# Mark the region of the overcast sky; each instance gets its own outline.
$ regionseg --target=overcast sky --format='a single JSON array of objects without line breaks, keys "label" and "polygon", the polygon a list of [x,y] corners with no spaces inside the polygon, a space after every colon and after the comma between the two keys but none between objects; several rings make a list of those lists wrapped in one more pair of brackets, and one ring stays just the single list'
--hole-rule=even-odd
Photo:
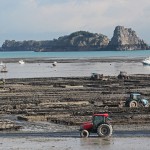
[{"label": "overcast sky", "polygon": [[136,31],[137,35],[141,38],[148,43],[150,43],[150,0],[0,0],[0,45],[6,40],[15,40],[19,41],[26,40],[50,40],[56,38],[60,36],[67,35],[73,32],[81,30],[88,31],[94,33],[101,33],[108,36],[110,38],[112,37],[114,29],[117,25],[125,26],[127,28],[131,28]]}]

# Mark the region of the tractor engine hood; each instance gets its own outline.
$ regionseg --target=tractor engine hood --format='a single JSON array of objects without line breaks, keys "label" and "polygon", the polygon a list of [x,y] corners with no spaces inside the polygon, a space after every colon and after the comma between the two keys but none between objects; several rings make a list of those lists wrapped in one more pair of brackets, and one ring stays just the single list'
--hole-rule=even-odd
[{"label": "tractor engine hood", "polygon": [[93,123],[91,122],[85,122],[80,126],[80,130],[88,130],[92,128],[93,127]]},{"label": "tractor engine hood", "polygon": [[144,105],[148,105],[149,103],[147,99],[143,99],[140,101],[142,101]]}]

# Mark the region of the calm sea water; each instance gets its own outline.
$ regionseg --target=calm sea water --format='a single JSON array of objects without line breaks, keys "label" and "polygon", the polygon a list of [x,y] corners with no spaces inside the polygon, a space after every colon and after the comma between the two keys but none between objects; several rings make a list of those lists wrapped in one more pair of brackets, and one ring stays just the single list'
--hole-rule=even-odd
[{"label": "calm sea water", "polygon": [[90,58],[113,57],[128,57],[132,58],[139,57],[145,57],[150,56],[150,50],[140,50],[136,51],[97,51],[79,52],[35,52],[31,51],[13,52],[0,52],[0,58],[47,58],[47,57],[56,59],[57,58],[65,59],[70,58]]},{"label": "calm sea water", "polygon": [[[8,72],[6,73],[0,73],[0,78],[25,78],[46,77],[72,77],[91,76],[91,73],[95,72],[96,73],[107,75],[118,75],[120,71],[125,71],[129,74],[150,74],[150,66],[145,66],[140,62],[92,62],[70,63],[58,63],[56,67],[52,67],[52,63],[26,63],[22,65],[17,62],[13,62],[15,63],[8,63],[6,64]],[[125,58],[123,57],[132,58],[138,58],[136,57],[144,58],[150,56],[150,50],[144,50],[142,51],[108,51],[96,52],[98,51],[92,52],[0,52],[0,58],[39,58],[62,59],[85,58],[99,58],[110,57],[114,57]],[[0,70],[1,68],[3,66],[0,66]]]}]

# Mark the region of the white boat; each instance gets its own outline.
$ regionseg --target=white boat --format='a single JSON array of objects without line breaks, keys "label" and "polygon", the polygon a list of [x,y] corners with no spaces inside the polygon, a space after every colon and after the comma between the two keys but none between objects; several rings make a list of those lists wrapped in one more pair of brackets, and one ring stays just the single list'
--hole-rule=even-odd
[{"label": "white boat", "polygon": [[0,65],[0,66],[4,66],[4,64],[1,60]]},{"label": "white boat", "polygon": [[6,65],[4,65],[3,67],[2,65],[1,73],[5,73],[8,72]]},{"label": "white boat", "polygon": [[19,60],[19,64],[24,64],[25,62],[23,60]]},{"label": "white boat", "polygon": [[142,61],[143,65],[150,65],[150,57],[147,58]]}]

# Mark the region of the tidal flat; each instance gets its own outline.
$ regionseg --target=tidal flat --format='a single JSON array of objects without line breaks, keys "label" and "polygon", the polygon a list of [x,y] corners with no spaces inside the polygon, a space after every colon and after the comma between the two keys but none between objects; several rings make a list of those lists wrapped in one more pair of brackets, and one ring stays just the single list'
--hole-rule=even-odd
[{"label": "tidal flat", "polygon": [[[0,73],[0,78],[7,78],[5,79],[14,78],[30,78],[57,77],[86,77],[91,76],[91,73],[97,73],[105,75],[113,76],[117,76],[118,75],[120,71],[125,71],[129,74],[150,74],[150,66],[146,66],[142,64],[142,58],[120,58],[114,57],[116,58],[110,58],[90,59],[56,59],[52,60],[48,58],[36,58],[29,58],[24,59],[25,64],[20,64],[18,63],[19,59],[12,58],[8,59],[1,59],[4,64],[6,64],[8,72],[6,73]],[[54,68],[53,63],[53,62],[57,62],[57,64]]]},{"label": "tidal flat", "polygon": [[145,137],[119,138],[112,138],[108,139],[94,138],[83,139],[77,138],[63,138],[35,137],[26,137],[16,138],[12,137],[10,138],[0,138],[0,149],[3,150],[17,150],[15,149],[24,150],[41,150],[39,149],[45,150],[49,150],[47,149],[54,150],[88,150],[97,150],[101,149],[106,150],[127,150],[125,149],[139,150],[143,149],[145,150],[149,150],[150,145],[149,140],[149,138]]},{"label": "tidal flat", "polygon": [[[1,131],[0,136],[0,149],[17,149],[24,150],[33,149],[76,150],[80,149],[83,150],[102,149],[107,150],[134,149],[139,150],[143,149],[148,150],[150,145],[149,144],[150,131],[149,124],[149,116],[150,108],[140,108],[132,109],[124,107],[119,107],[120,102],[125,100],[130,92],[139,92],[148,99],[150,98],[149,78],[150,70],[149,66],[143,66],[140,59],[132,59],[128,60],[124,59],[94,60],[62,60],[64,61],[57,60],[58,63],[56,67],[52,67],[52,61],[46,60],[25,60],[26,63],[22,65],[18,64],[16,60],[12,60],[5,61],[8,69],[8,73],[1,73],[1,78],[5,78],[5,86],[1,85],[0,95],[1,118],[5,119],[9,119],[13,121],[18,125],[22,125],[22,129],[18,131]],[[115,126],[113,136],[107,139],[98,138],[97,135],[91,135],[91,137],[84,139],[80,137],[77,129],[82,122],[90,119],[94,112],[108,112],[113,120],[113,125]],[[90,77],[92,72],[102,74],[109,80],[91,80]],[[118,80],[117,77],[120,71],[126,71],[129,76],[129,80]],[[27,121],[21,121],[17,119],[18,115],[27,118]],[[99,106],[98,102],[103,102],[104,106]],[[64,124],[65,126],[59,125]]]}]

